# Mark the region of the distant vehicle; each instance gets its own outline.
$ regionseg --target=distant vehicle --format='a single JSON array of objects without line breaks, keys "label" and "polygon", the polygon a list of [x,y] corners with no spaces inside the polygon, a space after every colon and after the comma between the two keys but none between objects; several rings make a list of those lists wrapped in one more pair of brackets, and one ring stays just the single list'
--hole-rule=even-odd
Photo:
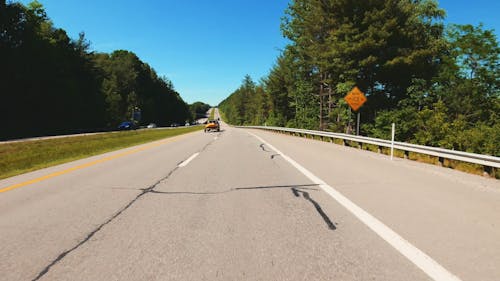
[{"label": "distant vehicle", "polygon": [[190,124],[191,123],[187,122],[186,121],[185,126],[190,126]]},{"label": "distant vehicle", "polygon": [[180,125],[177,123],[173,123],[172,122],[171,127],[177,127]]},{"label": "distant vehicle", "polygon": [[130,130],[135,129],[135,126],[133,122],[129,121],[125,121],[121,123],[118,127],[119,130]]},{"label": "distant vehicle", "polygon": [[147,128],[155,128],[158,126],[154,123],[149,123],[151,124],[147,125]]},{"label": "distant vehicle", "polygon": [[205,127],[204,131],[206,132],[215,130],[215,131],[219,132],[220,130],[220,125],[218,121],[216,120],[209,120],[205,126]]}]

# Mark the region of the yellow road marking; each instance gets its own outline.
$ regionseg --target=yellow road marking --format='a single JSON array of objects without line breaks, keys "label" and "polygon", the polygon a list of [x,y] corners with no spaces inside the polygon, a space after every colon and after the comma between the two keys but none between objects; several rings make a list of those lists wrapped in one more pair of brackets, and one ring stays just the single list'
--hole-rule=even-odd
[{"label": "yellow road marking", "polygon": [[82,169],[115,159],[136,153],[168,143],[174,141],[179,138],[186,135],[182,135],[180,136],[172,137],[162,141],[157,142],[124,152],[99,159],[73,167],[63,170],[59,171],[37,178],[31,180],[16,184],[0,189],[0,193],[6,192],[15,189],[39,182],[62,175],[78,170]]}]

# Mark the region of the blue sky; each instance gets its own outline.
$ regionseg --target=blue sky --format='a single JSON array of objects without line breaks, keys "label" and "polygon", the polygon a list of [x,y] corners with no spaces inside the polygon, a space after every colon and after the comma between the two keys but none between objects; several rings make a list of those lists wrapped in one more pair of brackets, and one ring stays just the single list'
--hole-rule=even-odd
[{"label": "blue sky", "polygon": [[[256,81],[267,75],[276,58],[287,42],[282,36],[280,30],[280,19],[288,4],[288,0],[127,0],[116,1],[106,0],[40,0],[56,27],[64,28],[72,38],[77,38],[79,32],[85,32],[93,50],[101,52],[111,52],[117,49],[124,49],[136,53],[141,59],[149,64],[160,74],[168,77],[186,102],[202,101],[213,105],[217,104],[239,87],[244,76],[248,74]],[[496,0],[441,0],[439,5],[447,11],[447,22],[463,24],[467,23],[476,24],[483,22],[486,28],[500,31],[500,19],[496,14],[500,9],[500,1]],[[24,5],[32,1],[23,0]]]}]

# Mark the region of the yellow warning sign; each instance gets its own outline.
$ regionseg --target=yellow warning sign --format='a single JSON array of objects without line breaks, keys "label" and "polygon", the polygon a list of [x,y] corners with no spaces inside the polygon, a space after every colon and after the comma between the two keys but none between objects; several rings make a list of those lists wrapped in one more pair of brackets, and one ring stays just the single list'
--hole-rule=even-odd
[{"label": "yellow warning sign", "polygon": [[357,111],[367,100],[367,99],[362,91],[356,86],[347,94],[344,98],[351,108],[355,111]]}]

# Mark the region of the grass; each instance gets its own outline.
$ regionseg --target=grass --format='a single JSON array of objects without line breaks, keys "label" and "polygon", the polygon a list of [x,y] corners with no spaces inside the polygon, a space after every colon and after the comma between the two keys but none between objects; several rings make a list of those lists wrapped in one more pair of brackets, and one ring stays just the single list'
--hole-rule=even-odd
[{"label": "grass", "polygon": [[209,116],[209,120],[214,120],[215,118],[214,113],[215,115],[215,110],[216,109],[212,108]]},{"label": "grass", "polygon": [[[480,175],[484,175],[484,167],[481,165],[470,163],[454,160],[444,159],[443,167],[454,169],[468,173],[473,174]],[[438,157],[418,153],[410,152],[407,154],[407,158],[414,161],[436,165],[440,165]],[[379,153],[379,149],[378,146],[369,144],[363,144],[362,147],[363,150]],[[394,157],[405,158],[405,151],[394,149]],[[500,179],[500,169],[493,169],[490,174],[491,177],[498,179]],[[355,148],[359,148],[358,142],[346,141],[347,145]],[[382,147],[380,153],[390,155],[390,148]],[[333,143],[340,145],[343,145],[343,141],[339,139],[334,139]],[[321,140],[320,136],[314,136],[313,139],[317,140]],[[330,139],[325,137],[322,141],[330,142]]]},{"label": "grass", "polygon": [[115,150],[183,134],[201,130],[200,126],[182,128],[130,131],[100,134],[96,135],[71,137],[63,138],[42,140],[0,144],[0,179],[10,177],[32,171],[68,162]]}]

